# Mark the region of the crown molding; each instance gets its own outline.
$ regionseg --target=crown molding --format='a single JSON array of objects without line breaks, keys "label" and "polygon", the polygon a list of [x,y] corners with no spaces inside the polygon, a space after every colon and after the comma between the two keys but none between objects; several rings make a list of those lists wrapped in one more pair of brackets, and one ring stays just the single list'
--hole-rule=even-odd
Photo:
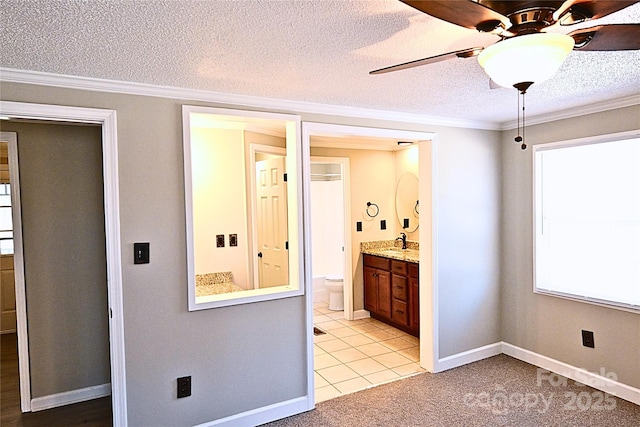
[{"label": "crown molding", "polygon": [[104,92],[198,101],[283,111],[294,113],[305,113],[382,120],[426,125],[489,130],[501,130],[499,123],[486,121],[448,118],[418,114],[360,108],[271,98],[226,93],[204,90],[119,81],[7,68],[0,67],[0,81]]},{"label": "crown molding", "polygon": [[[525,125],[529,126],[551,122],[566,119],[602,112],[631,106],[640,105],[640,94],[592,104],[581,106],[566,110],[546,114],[538,115],[531,117],[527,117]],[[519,126],[516,119],[511,121],[502,123],[501,130],[512,130]]]}]

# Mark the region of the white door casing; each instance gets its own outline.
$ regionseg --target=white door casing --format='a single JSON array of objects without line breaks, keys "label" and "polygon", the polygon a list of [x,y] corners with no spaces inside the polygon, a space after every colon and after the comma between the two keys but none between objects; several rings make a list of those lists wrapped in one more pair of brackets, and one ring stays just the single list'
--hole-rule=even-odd
[{"label": "white door casing", "polygon": [[[127,427],[127,415],[124,326],[122,285],[121,248],[120,238],[117,127],[116,111],[110,110],[66,106],[0,101],[0,114],[11,118],[34,119],[56,122],[93,123],[102,125],[102,135],[105,227],[106,243],[110,352],[113,425]],[[22,246],[21,234],[16,230],[21,230],[20,216],[15,209],[19,209],[19,204],[13,210],[14,224],[14,244],[17,321],[21,409],[23,413],[31,411],[31,399],[27,325]],[[11,181],[18,182],[18,168],[11,168]],[[11,164],[17,164],[17,149],[9,153]],[[12,206],[19,195],[15,185],[12,192]]]}]

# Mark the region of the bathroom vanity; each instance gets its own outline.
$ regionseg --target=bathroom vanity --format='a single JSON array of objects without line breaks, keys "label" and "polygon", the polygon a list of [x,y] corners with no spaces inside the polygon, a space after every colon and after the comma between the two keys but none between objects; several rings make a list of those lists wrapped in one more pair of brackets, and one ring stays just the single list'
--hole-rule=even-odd
[{"label": "bathroom vanity", "polygon": [[[399,251],[386,250],[363,253],[364,293],[364,308],[370,312],[371,317],[400,329],[419,338],[419,264],[412,261],[416,258],[394,253]],[[380,252],[374,256],[375,252]]]}]

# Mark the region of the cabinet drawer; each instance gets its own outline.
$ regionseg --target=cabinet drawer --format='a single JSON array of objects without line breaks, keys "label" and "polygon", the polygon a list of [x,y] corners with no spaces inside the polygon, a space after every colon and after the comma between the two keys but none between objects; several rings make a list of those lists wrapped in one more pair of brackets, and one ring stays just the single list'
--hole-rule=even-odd
[{"label": "cabinet drawer", "polygon": [[407,275],[407,263],[403,261],[401,261],[391,260],[391,270],[393,273],[405,276]]},{"label": "cabinet drawer", "polygon": [[408,275],[411,277],[418,278],[419,270],[419,264],[413,263],[407,263],[408,265]]},{"label": "cabinet drawer", "polygon": [[406,302],[407,300],[408,289],[407,285],[407,281],[406,277],[393,274],[392,277],[392,294],[393,298]]},{"label": "cabinet drawer", "polygon": [[407,303],[394,299],[393,298],[391,309],[391,320],[399,324],[404,326],[408,326],[408,310]]},{"label": "cabinet drawer", "polygon": [[367,266],[376,268],[384,270],[389,270],[390,260],[385,258],[365,254],[363,261],[364,265]]}]

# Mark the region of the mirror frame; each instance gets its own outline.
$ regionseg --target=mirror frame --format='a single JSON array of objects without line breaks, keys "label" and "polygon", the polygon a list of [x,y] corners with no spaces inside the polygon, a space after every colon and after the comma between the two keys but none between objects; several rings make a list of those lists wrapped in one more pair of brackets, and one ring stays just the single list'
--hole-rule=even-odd
[{"label": "mirror frame", "polygon": [[[251,303],[303,295],[305,290],[303,250],[304,246],[303,219],[303,187],[301,121],[300,116],[294,115],[183,105],[182,109],[183,123],[183,139],[186,239],[187,267],[188,309],[192,311]],[[214,116],[217,120],[230,122],[237,126],[263,123],[267,121],[282,122],[286,130],[286,160],[288,191],[287,195],[288,209],[289,257],[289,280],[287,285],[233,292],[202,297],[196,297],[195,268],[195,242],[193,214],[192,147],[191,140],[192,118],[193,114]],[[251,224],[247,224],[247,229],[251,231]]]}]

